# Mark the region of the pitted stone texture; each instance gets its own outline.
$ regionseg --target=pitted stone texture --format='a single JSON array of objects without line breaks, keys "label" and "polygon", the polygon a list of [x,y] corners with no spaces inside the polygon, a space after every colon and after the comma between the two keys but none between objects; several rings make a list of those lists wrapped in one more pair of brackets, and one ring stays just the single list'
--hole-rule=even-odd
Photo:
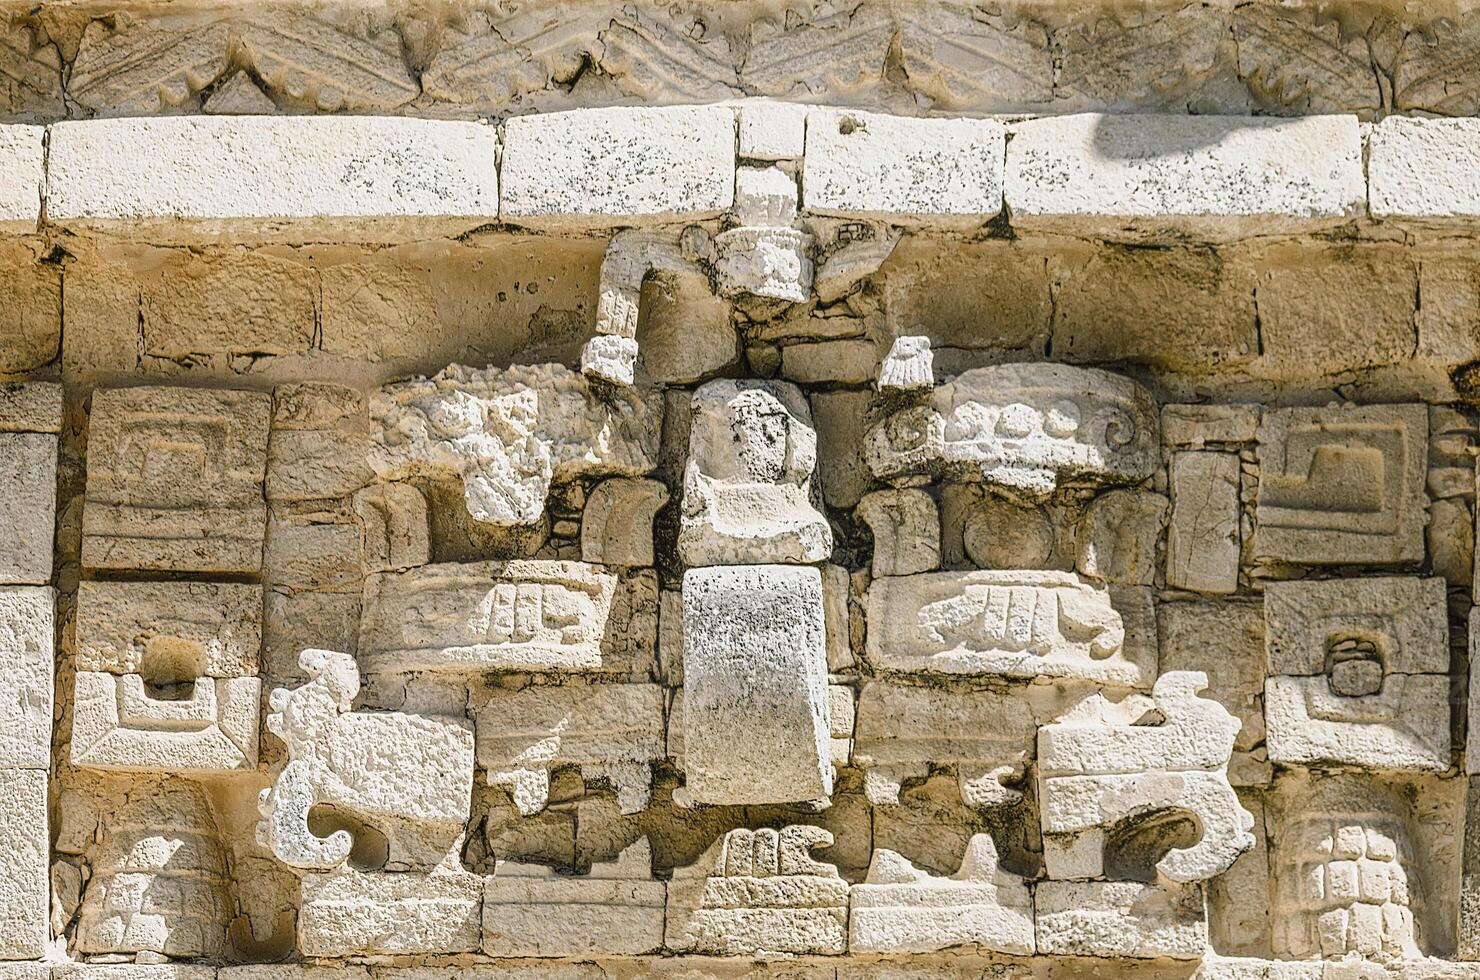
[{"label": "pitted stone texture", "polygon": [[837,955],[846,952],[848,928],[848,885],[834,866],[811,858],[809,851],[833,844],[833,834],[817,826],[794,825],[778,830],[732,830],[717,841],[693,864],[675,870],[669,889],[665,941],[668,950],[705,955],[736,956],[771,955]]},{"label": "pitted stone texture", "polygon": [[506,122],[502,163],[501,220],[524,225],[606,226],[679,221],[715,216],[729,208],[733,200],[735,167],[735,120],[732,108],[717,106],[688,107],[620,107],[517,116]]},{"label": "pitted stone texture", "polygon": [[802,158],[804,151],[804,142],[808,110],[805,105],[767,100],[741,102],[738,107],[738,158],[753,160],[785,160]]},{"label": "pitted stone texture", "polygon": [[1374,126],[1369,139],[1368,173],[1370,209],[1375,217],[1439,219],[1480,217],[1480,189],[1472,178],[1480,163],[1480,120],[1467,118],[1441,119],[1390,116]]},{"label": "pitted stone texture", "polygon": [[879,578],[872,583],[867,594],[868,657],[875,670],[945,674],[975,674],[1022,678],[1051,677],[1081,678],[1119,686],[1146,686],[1154,675],[1154,665],[1134,660],[1126,646],[1126,625],[1108,590],[1083,582],[1073,573],[977,570]]},{"label": "pitted stone texture", "polygon": [[814,505],[811,479],[817,463],[817,440],[807,402],[797,388],[784,382],[718,380],[706,384],[694,393],[678,546],[679,558],[691,566],[781,562],[803,564],[827,560],[832,550],[831,526]]},{"label": "pitted stone texture", "polygon": [[582,515],[581,536],[581,556],[584,561],[600,564],[622,566],[651,566],[654,562],[653,539],[653,523],[655,515],[669,500],[668,488],[658,480],[615,478],[598,483],[588,498]]},{"label": "pitted stone texture", "polygon": [[2,587],[0,591],[0,768],[20,768],[46,770],[50,768],[53,697],[55,591],[46,587]]},{"label": "pitted stone texture", "polygon": [[1238,590],[1241,510],[1239,496],[1241,464],[1238,456],[1232,453],[1178,452],[1171,455],[1170,471],[1172,507],[1167,542],[1167,583],[1168,587],[1212,594],[1229,594]]},{"label": "pitted stone texture", "polygon": [[156,697],[145,677],[139,674],[80,671],[76,674],[71,739],[71,762],[84,768],[138,772],[212,773],[255,769],[257,763],[260,678],[195,676],[189,695],[179,699]]},{"label": "pitted stone texture", "polygon": [[97,390],[93,395],[89,430],[86,499],[83,514],[82,562],[87,568],[183,572],[256,573],[261,566],[267,515],[263,495],[271,401],[267,395],[248,391],[140,387]]},{"label": "pitted stone texture", "polygon": [[391,384],[371,396],[371,419],[380,426],[371,463],[380,478],[394,480],[416,475],[444,473],[461,476],[469,513],[475,520],[501,526],[529,525],[541,519],[551,483],[585,476],[642,475],[656,466],[662,407],[628,388],[598,396],[583,377],[557,364],[480,369],[453,365],[432,378]]},{"label": "pitted stone texture", "polygon": [[299,951],[310,957],[467,953],[479,949],[483,880],[459,868],[438,868],[428,873],[342,871],[331,874],[308,874],[303,878],[298,925]]},{"label": "pitted stone texture", "polygon": [[48,219],[70,227],[105,230],[146,228],[164,238],[176,240],[245,236],[281,240],[322,239],[326,224],[337,234],[405,237],[453,233],[496,220],[499,202],[496,129],[481,124],[384,116],[195,116],[114,119],[55,124],[50,131],[47,180]]},{"label": "pitted stone texture", "polygon": [[684,730],[686,793],[696,803],[773,803],[827,799],[832,789],[824,614],[821,576],[817,569],[770,565],[690,569],[683,578]]},{"label": "pitted stone texture", "polygon": [[963,802],[976,807],[994,806],[1020,799],[1021,793],[1003,784],[1020,776],[1034,750],[1035,725],[1026,701],[993,691],[944,689],[873,680],[866,683],[859,698],[853,761],[865,774],[865,795],[873,805],[898,805],[905,781],[924,779],[936,765],[954,766]]},{"label": "pitted stone texture", "polygon": [[532,686],[517,690],[491,689],[472,697],[476,728],[475,760],[487,773],[488,784],[506,786],[519,813],[529,816],[543,809],[548,800],[550,773],[559,766],[577,765],[586,780],[609,780],[616,793],[619,811],[626,815],[645,809],[651,797],[652,764],[664,757],[664,689],[654,684],[563,685],[559,686]]},{"label": "pitted stone texture", "polygon": [[527,561],[430,564],[403,572],[372,575],[366,582],[358,652],[368,672],[424,670],[469,673],[499,670],[593,671],[603,669],[603,654],[613,630],[613,605],[619,586],[616,576],[598,566],[569,561],[531,560]]},{"label": "pitted stone texture", "polygon": [[45,153],[43,143],[46,131],[44,127],[23,125],[0,125],[0,232],[25,234],[36,230],[41,211]]},{"label": "pitted stone texture", "polygon": [[806,302],[810,295],[814,271],[810,253],[813,243],[812,235],[787,227],[762,227],[744,226],[723,231],[714,238],[716,254],[714,268],[720,295],[728,297],[748,295],[791,303]]},{"label": "pitted stone texture", "polygon": [[303,501],[339,498],[352,494],[369,482],[372,475],[369,463],[369,429],[364,396],[356,389],[331,384],[307,383],[278,386],[274,392],[274,420],[269,444],[266,495],[272,501]]},{"label": "pitted stone texture", "polygon": [[483,920],[483,950],[493,956],[561,957],[599,955],[641,955],[657,952],[663,946],[666,884],[651,877],[651,846],[645,836],[623,850],[614,861],[594,863],[588,875],[576,877],[558,875],[548,868],[499,860],[494,875],[486,879]]},{"label": "pitted stone texture", "polygon": [[61,430],[64,402],[64,393],[62,384],[42,382],[0,382],[0,432],[46,433],[57,434]]},{"label": "pitted stone texture", "polygon": [[1310,116],[1294,119],[1176,115],[1109,115],[1085,114],[1042,118],[1015,124],[1006,159],[1006,201],[1016,225],[1119,230],[1123,224],[1161,226],[1220,236],[1249,230],[1292,229],[1333,224],[1360,214],[1366,195],[1359,124],[1355,116]]},{"label": "pitted stone texture", "polygon": [[78,584],[76,633],[77,641],[76,663],[79,670],[120,674],[153,672],[161,667],[172,682],[200,678],[255,677],[259,672],[262,637],[261,587],[248,585],[175,582],[121,582],[89,581]]},{"label": "pitted stone texture", "polygon": [[0,809],[0,866],[4,873],[0,877],[0,959],[36,959],[42,957],[49,939],[48,900],[49,827],[47,813],[47,772],[43,769],[0,769],[0,795],[6,802]]},{"label": "pitted stone texture", "polygon": [[465,719],[398,712],[350,711],[361,685],[355,658],[333,651],[309,649],[302,653],[299,664],[310,680],[296,689],[277,688],[270,695],[266,729],[287,744],[288,760],[259,798],[258,843],[270,849],[278,859],[295,868],[329,870],[342,867],[350,855],[353,838],[348,830],[338,829],[325,838],[309,829],[309,813],[321,803],[369,822],[388,839],[390,862],[428,870],[441,864],[463,831],[470,812],[474,763],[474,734]]},{"label": "pitted stone texture", "polygon": [[1425,468],[1428,451],[1428,414],[1424,405],[1345,405],[1322,408],[1265,409],[1259,432],[1260,483],[1256,513],[1255,552],[1256,558],[1302,564],[1388,563],[1418,561],[1424,558]]},{"label": "pitted stone texture", "polygon": [[808,112],[803,180],[803,203],[807,213],[911,221],[982,223],[1001,212],[1003,201],[1002,168],[1006,131],[998,121],[983,119],[927,119],[875,114],[850,110],[815,108]]},{"label": "pitted stone texture", "polygon": [[900,409],[870,430],[863,451],[874,476],[888,479],[910,474],[939,473],[1003,486],[1019,493],[1045,496],[1064,485],[1138,483],[1159,465],[1158,414],[1150,392],[1131,379],[1100,370],[1045,363],[1023,363],[971,369],[936,389],[928,404]]},{"label": "pitted stone texture", "polygon": [[4,433],[0,435],[0,458],[5,462],[0,468],[0,583],[45,585],[52,577],[57,477],[58,439],[50,433]]},{"label": "pitted stone texture", "polygon": [[1035,949],[1032,898],[1022,878],[999,869],[996,846],[988,833],[972,836],[958,871],[949,877],[939,877],[919,869],[892,849],[876,849],[864,882],[850,886],[849,950],[855,953],[895,953],[928,952],[966,945],[1017,955],[1030,955]]},{"label": "pitted stone texture", "polygon": [[1201,958],[1207,950],[1208,932],[1202,889],[1199,885],[1165,886],[1135,882],[1045,881],[1035,887],[1035,921],[1038,951],[1043,954],[1116,958],[1124,957],[1193,960]]},{"label": "pitted stone texture", "polygon": [[909,392],[931,389],[934,385],[933,356],[930,338],[926,336],[902,336],[896,338],[880,367],[877,384],[880,391]]},{"label": "pitted stone texture", "polygon": [[919,489],[873,491],[860,499],[854,514],[868,525],[874,539],[872,571],[875,576],[906,575],[930,571],[938,567],[940,562],[940,516],[935,500]]},{"label": "pitted stone texture", "polygon": [[1367,651],[1383,665],[1385,674],[1447,673],[1449,668],[1448,632],[1445,582],[1437,578],[1384,576],[1317,581],[1270,582],[1265,589],[1266,643],[1271,675],[1318,675],[1328,672],[1334,659],[1354,659],[1341,656],[1342,640],[1367,639],[1374,648]]},{"label": "pitted stone texture", "polygon": [[1166,497],[1158,493],[1134,489],[1121,489],[1101,494],[1087,507],[1078,527],[1075,568],[1086,577],[1112,584],[1150,586],[1155,582],[1157,546],[1167,520],[1168,502]]},{"label": "pitted stone texture", "polygon": [[1272,676],[1265,680],[1265,713],[1269,759],[1276,764],[1313,766],[1336,763],[1376,769],[1440,772],[1450,767],[1449,679],[1441,675],[1391,675],[1381,680],[1381,692],[1350,698],[1331,690],[1331,681],[1323,676],[1306,677]]}]

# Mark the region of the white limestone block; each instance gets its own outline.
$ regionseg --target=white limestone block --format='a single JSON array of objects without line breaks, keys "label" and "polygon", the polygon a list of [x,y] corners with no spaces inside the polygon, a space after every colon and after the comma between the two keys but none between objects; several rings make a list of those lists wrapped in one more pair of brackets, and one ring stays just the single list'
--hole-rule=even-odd
[{"label": "white limestone block", "polygon": [[583,561],[614,566],[650,566],[654,563],[653,524],[656,514],[669,500],[668,488],[659,481],[647,479],[613,478],[598,484],[590,493],[582,513],[581,534],[581,556]]},{"label": "white limestone block", "polygon": [[735,120],[732,108],[717,106],[682,107],[614,107],[517,116],[506,121],[501,167],[502,185],[501,217],[504,222],[539,227],[606,227],[639,223],[678,222],[716,216],[729,209],[733,200],[735,167]]},{"label": "white limestone block", "polygon": [[810,850],[832,845],[833,835],[820,827],[793,824],[780,830],[732,830],[719,839],[693,864],[676,869],[669,885],[664,945],[673,952],[727,956],[782,955],[838,955],[846,952],[848,933],[848,885],[834,866],[812,859]]},{"label": "white limestone block", "polygon": [[859,500],[854,514],[869,526],[874,539],[871,571],[875,577],[912,574],[930,571],[938,567],[940,562],[940,516],[934,498],[920,489],[906,488],[869,492]]},{"label": "white limestone block", "polygon": [[483,915],[483,951],[495,957],[564,957],[650,954],[663,947],[666,884],[651,877],[651,846],[645,836],[623,850],[614,861],[593,863],[588,876],[557,875],[551,868],[498,860],[494,874],[486,879]]},{"label": "white limestone block", "polygon": [[975,834],[969,842],[958,872],[945,878],[918,869],[908,859],[889,849],[875,849],[865,881],[850,887],[849,950],[854,953],[921,953],[971,945],[987,950],[1018,955],[1031,955],[1035,949],[1032,896],[1022,878],[999,869],[997,851],[990,834]]},{"label": "white limestone block", "polygon": [[328,231],[340,236],[377,238],[435,237],[496,220],[498,211],[497,134],[494,127],[473,123],[386,116],[221,116],[192,115],[87,120],[54,124],[50,129],[47,180],[47,218],[68,227],[147,234],[159,240],[247,237],[281,240],[320,239]]},{"label": "white limestone block", "polygon": [[1328,676],[1271,676],[1265,680],[1264,699],[1267,751],[1272,764],[1310,766],[1336,764],[1383,770],[1442,772],[1450,768],[1449,679],[1444,675],[1418,674],[1390,674],[1381,680],[1380,691],[1355,698],[1333,692]]},{"label": "white limestone block", "polygon": [[0,233],[26,234],[35,232],[41,212],[45,154],[43,143],[46,127],[25,125],[0,125]]},{"label": "white limestone block", "polygon": [[76,615],[77,669],[84,671],[151,674],[167,683],[197,679],[254,677],[259,673],[262,638],[262,589],[254,585],[184,582],[132,582],[86,581],[79,583]]},{"label": "white limestone block", "polygon": [[488,784],[508,787],[517,809],[526,816],[540,811],[547,802],[551,770],[564,765],[578,765],[586,780],[610,780],[616,792],[620,813],[634,814],[647,806],[651,795],[652,763],[664,758],[664,689],[656,684],[534,685],[518,690],[491,688],[472,697],[476,728],[475,759],[487,773]]},{"label": "white limestone block", "polygon": [[1331,660],[1354,658],[1334,656],[1345,639],[1365,640],[1370,658],[1380,661],[1386,674],[1447,674],[1449,667],[1448,622],[1445,580],[1437,577],[1377,576],[1313,581],[1269,582],[1265,588],[1266,647],[1270,675],[1325,675]]},{"label": "white limestone block", "polygon": [[635,339],[619,336],[598,334],[586,342],[582,349],[580,363],[581,372],[584,376],[613,385],[631,386],[634,382],[636,362],[639,354],[638,345]]},{"label": "white limestone block", "polygon": [[1307,116],[1295,118],[1188,115],[1115,115],[1081,114],[1034,119],[1014,125],[1006,156],[1006,201],[1016,226],[1119,230],[1123,225],[1172,228],[1213,234],[1317,227],[1344,221],[1361,212],[1366,196],[1359,123],[1355,116]]},{"label": "white limestone block", "polygon": [[1392,115],[1375,124],[1368,139],[1369,203],[1373,216],[1388,218],[1452,219],[1480,217],[1480,183],[1474,178],[1480,167],[1480,120],[1469,118],[1421,118]]},{"label": "white limestone block", "polygon": [[809,255],[813,240],[810,234],[791,228],[743,226],[723,231],[714,237],[715,254],[714,268],[719,294],[728,297],[749,295],[797,303],[809,300],[814,266]]},{"label": "white limestone block", "polygon": [[260,679],[254,676],[223,678],[201,676],[195,679],[188,697],[177,699],[156,698],[140,673],[77,672],[70,757],[75,765],[95,769],[140,772],[166,771],[186,773],[228,772],[254,769],[257,762]]},{"label": "white limestone block", "polygon": [[687,797],[693,802],[722,804],[795,802],[827,799],[832,789],[824,616],[821,575],[816,568],[770,565],[691,568],[683,579],[684,711],[683,724]]},{"label": "white limestone block", "polygon": [[1170,465],[1171,501],[1170,523],[1167,539],[1167,565],[1166,582],[1169,587],[1213,594],[1232,594],[1238,586],[1241,511],[1239,494],[1241,462],[1235,453],[1195,452],[1172,453]]},{"label": "white limestone block", "polygon": [[862,218],[887,218],[894,222],[981,223],[1002,211],[1005,128],[995,120],[903,117],[829,108],[814,108],[808,112],[803,179],[803,204],[807,213]]},{"label": "white limestone block", "polygon": [[882,392],[914,392],[928,390],[934,386],[933,355],[929,336],[901,336],[895,338],[887,355],[881,364],[877,384],[878,389]]},{"label": "white limestone block", "polygon": [[740,166],[736,171],[736,192],[732,216],[735,223],[742,226],[761,226],[782,227],[789,226],[796,217],[799,193],[795,176],[775,167]]},{"label": "white limestone block", "polygon": [[609,633],[618,584],[616,575],[596,566],[574,561],[524,560],[520,561],[428,564],[402,572],[371,575],[366,581],[357,651],[368,673],[421,670],[473,674],[494,670],[601,670],[603,663],[603,644]]},{"label": "white limestone block", "polygon": [[49,890],[50,836],[47,806],[47,771],[43,769],[0,769],[0,797],[6,802],[0,808],[0,888],[0,959],[38,959],[45,953],[50,936],[49,921]]},{"label": "white limestone block", "polygon": [[427,873],[342,871],[331,874],[306,874],[302,880],[298,921],[299,951],[308,957],[328,957],[467,953],[479,949],[484,880],[458,867],[441,867]]},{"label": "white limestone block", "polygon": [[1196,885],[1169,888],[1136,882],[1042,881],[1035,888],[1035,924],[1039,954],[1191,960],[1201,958],[1208,948],[1208,930],[1202,888]]},{"label": "white limestone block", "polygon": [[50,769],[51,764],[51,745],[53,701],[55,591],[48,587],[0,587],[0,768]]},{"label": "white limestone block", "polygon": [[2,432],[0,436],[0,502],[0,583],[44,585],[50,582],[53,568],[53,545],[57,488],[58,438],[50,433],[18,433]]},{"label": "white limestone block", "polygon": [[780,102],[769,100],[742,101],[738,107],[738,157],[747,160],[785,160],[801,158],[803,154],[808,108],[802,104]]}]

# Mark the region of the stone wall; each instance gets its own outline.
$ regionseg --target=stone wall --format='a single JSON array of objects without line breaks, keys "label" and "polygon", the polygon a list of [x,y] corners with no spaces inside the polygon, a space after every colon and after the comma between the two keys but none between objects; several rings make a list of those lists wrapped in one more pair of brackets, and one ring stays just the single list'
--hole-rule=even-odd
[{"label": "stone wall", "polygon": [[784,4],[399,6],[75,5],[0,6],[0,704],[0,980],[450,980],[457,978],[1101,977],[1254,980],[1480,977],[1480,765],[1467,754],[1480,407],[1480,121],[1475,120],[1474,14],[1436,6]]}]

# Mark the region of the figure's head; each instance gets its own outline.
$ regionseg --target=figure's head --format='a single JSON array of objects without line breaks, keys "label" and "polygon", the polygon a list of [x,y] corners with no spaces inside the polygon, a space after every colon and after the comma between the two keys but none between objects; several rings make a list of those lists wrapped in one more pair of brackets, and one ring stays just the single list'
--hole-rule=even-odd
[{"label": "figure's head", "polygon": [[307,673],[311,681],[321,682],[330,694],[341,711],[349,711],[360,688],[359,672],[355,659],[350,655],[339,652],[313,648],[302,650],[299,660],[300,667]]}]

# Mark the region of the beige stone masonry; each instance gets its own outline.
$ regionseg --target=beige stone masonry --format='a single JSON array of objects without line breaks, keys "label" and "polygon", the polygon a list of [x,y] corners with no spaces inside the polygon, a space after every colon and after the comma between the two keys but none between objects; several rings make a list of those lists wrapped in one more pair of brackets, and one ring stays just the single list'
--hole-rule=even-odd
[{"label": "beige stone masonry", "polygon": [[330,227],[342,238],[453,235],[497,218],[496,130],[479,124],[384,117],[197,117],[71,121],[51,126],[47,181],[47,218],[68,228],[145,233],[161,241],[259,238],[292,240],[309,228],[317,239]]},{"label": "beige stone masonry", "polygon": [[0,125],[0,233],[23,233],[34,231],[40,215],[44,160],[43,140],[45,131],[42,126]]}]

